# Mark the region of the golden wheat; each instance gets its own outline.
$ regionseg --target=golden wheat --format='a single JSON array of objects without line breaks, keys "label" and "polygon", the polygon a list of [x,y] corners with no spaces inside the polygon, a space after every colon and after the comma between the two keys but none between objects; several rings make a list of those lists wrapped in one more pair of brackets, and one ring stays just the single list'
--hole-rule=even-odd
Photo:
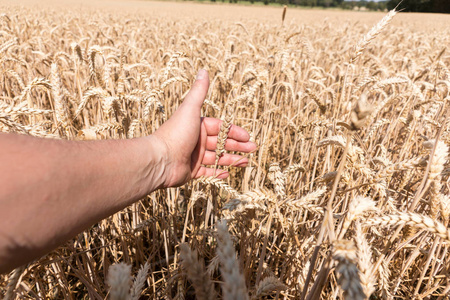
[{"label": "golden wheat", "polygon": [[449,16],[396,13],[366,13],[278,8],[141,1],[80,0],[79,9],[55,0],[45,0],[39,8],[5,3],[0,18],[0,132],[71,140],[135,138],[151,134],[179,108],[200,69],[208,69],[211,84],[201,115],[223,119],[216,149],[216,168],[224,152],[231,123],[245,128],[259,148],[248,156],[250,165],[244,170],[229,167],[229,179],[200,178],[178,188],[160,190],[93,226],[39,260],[0,277],[0,294],[7,299],[118,299],[127,298],[172,299],[217,298],[228,299],[369,299],[448,299],[450,285],[446,279],[450,262],[448,253],[450,204],[448,148],[450,141],[449,105],[450,95],[450,56],[444,45],[450,44]]}]

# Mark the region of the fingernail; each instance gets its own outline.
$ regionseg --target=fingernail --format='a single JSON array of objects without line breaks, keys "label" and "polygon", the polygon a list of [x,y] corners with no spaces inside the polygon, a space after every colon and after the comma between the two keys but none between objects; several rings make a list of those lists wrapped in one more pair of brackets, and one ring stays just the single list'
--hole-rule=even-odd
[{"label": "fingernail", "polygon": [[199,71],[197,75],[196,80],[201,80],[205,78],[206,78],[207,74],[207,71],[203,69],[199,70]]}]

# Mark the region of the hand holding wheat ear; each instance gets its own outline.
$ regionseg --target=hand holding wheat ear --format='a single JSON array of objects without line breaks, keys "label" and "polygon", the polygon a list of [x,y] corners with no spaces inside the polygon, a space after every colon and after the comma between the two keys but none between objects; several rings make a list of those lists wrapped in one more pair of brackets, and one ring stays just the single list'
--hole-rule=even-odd
[{"label": "hand holding wheat ear", "polygon": [[[191,179],[203,176],[213,176],[215,170],[206,166],[215,164],[216,154],[215,150],[222,121],[214,118],[201,118],[200,110],[206,96],[209,84],[207,71],[202,70],[184,101],[170,119],[161,126],[154,134],[141,138],[121,140],[94,141],[88,142],[51,140],[46,140],[18,134],[0,134],[0,167],[4,170],[0,174],[0,273],[10,270],[46,253],[91,225],[135,202],[158,188],[178,186]],[[256,145],[249,141],[249,135],[242,127],[230,126],[224,150],[250,152],[256,149]],[[217,165],[226,166],[231,165],[244,166],[248,163],[247,159],[239,155],[223,153]],[[223,179],[229,175],[226,171],[216,176]]]},{"label": "hand holding wheat ear", "polygon": [[[164,150],[166,162],[165,161],[166,171],[164,185],[166,187],[178,186],[186,182],[191,179],[203,176],[214,176],[215,170],[206,166],[215,164],[216,156],[215,151],[222,121],[214,118],[201,118],[200,114],[200,110],[207,93],[209,85],[208,71],[200,70],[196,80],[189,93],[182,104],[169,120],[162,125],[151,137],[156,137],[161,146]],[[231,151],[250,152],[256,150],[256,145],[249,141],[250,137],[247,131],[237,126],[231,125],[225,145],[225,150]],[[248,159],[240,155],[224,153],[218,161],[218,166],[228,166],[232,165],[242,167],[247,165]],[[225,171],[221,172],[219,170],[216,174],[218,178],[226,178],[229,174]]]}]

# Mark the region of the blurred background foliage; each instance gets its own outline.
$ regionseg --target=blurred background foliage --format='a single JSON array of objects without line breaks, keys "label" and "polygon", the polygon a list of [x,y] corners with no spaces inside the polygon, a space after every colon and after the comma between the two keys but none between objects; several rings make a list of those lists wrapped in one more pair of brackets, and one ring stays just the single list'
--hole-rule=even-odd
[{"label": "blurred background foliage", "polygon": [[[396,7],[400,10],[406,12],[423,12],[446,13],[450,13],[450,0],[400,0],[378,1],[356,0],[282,0],[221,0],[223,2],[236,3],[249,2],[253,4],[259,2],[266,5],[277,4],[317,8],[336,8],[352,10],[359,10],[382,11],[390,10]],[[210,0],[215,2],[220,0]]]}]

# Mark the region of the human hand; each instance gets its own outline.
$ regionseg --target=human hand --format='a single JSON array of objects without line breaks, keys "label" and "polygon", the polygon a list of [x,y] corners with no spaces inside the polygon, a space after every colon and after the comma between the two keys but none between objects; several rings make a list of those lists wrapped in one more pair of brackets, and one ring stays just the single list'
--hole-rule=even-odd
[{"label": "human hand", "polygon": [[[228,172],[208,167],[215,164],[215,152],[221,120],[213,118],[201,118],[200,113],[201,107],[208,91],[209,83],[208,73],[204,70],[199,70],[196,80],[184,101],[170,119],[166,122],[152,135],[164,150],[164,166],[165,166],[163,187],[172,187],[181,185],[192,179],[204,176],[212,176],[216,173],[218,178],[225,178],[229,176]],[[256,149],[256,144],[249,141],[250,136],[245,129],[232,125],[229,131],[224,150],[249,153]],[[240,155],[224,153],[218,162],[218,166],[230,166],[245,167],[248,163],[248,159]]]}]

